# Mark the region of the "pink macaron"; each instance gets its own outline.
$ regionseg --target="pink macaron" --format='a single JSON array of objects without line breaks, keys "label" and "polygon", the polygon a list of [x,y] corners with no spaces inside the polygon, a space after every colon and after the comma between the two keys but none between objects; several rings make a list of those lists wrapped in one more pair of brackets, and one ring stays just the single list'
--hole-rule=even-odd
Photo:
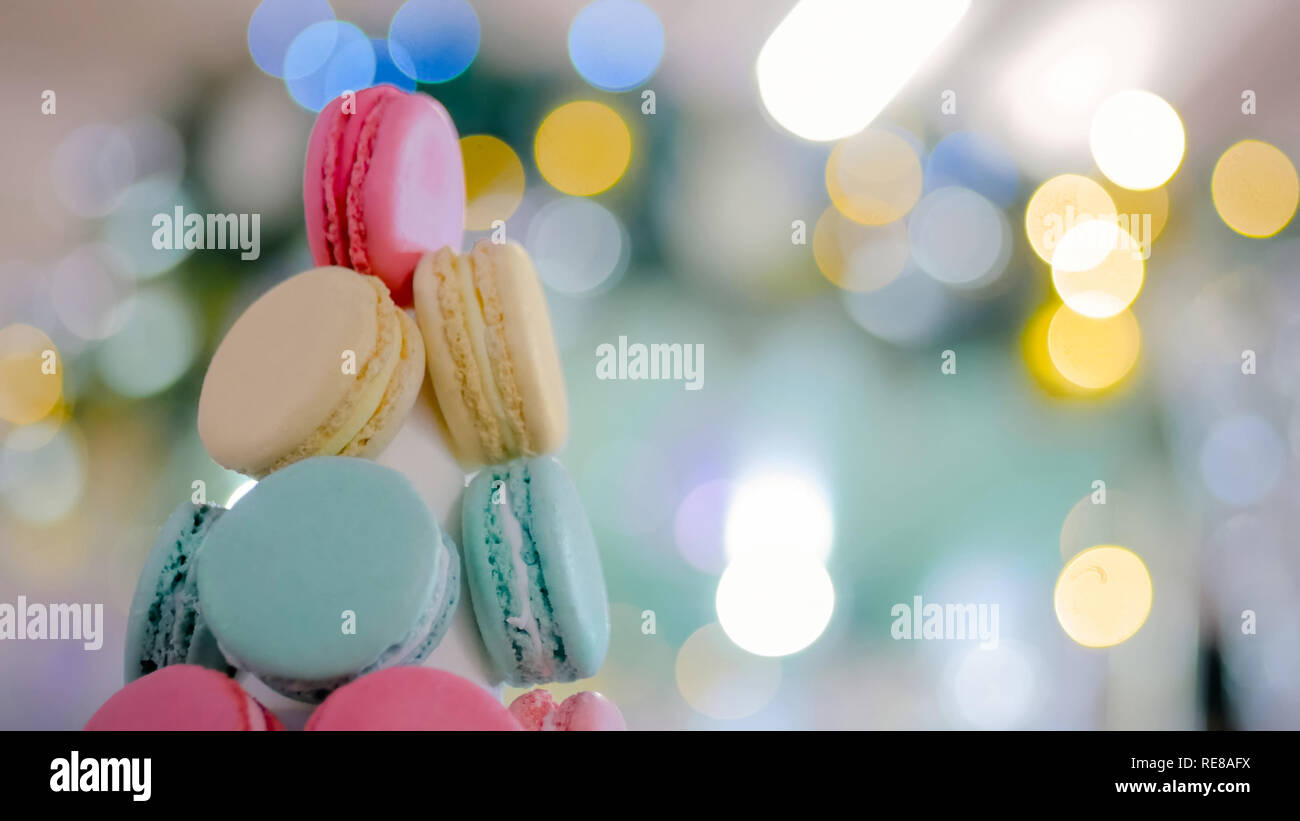
[{"label": "pink macaron", "polygon": [[283,730],[283,726],[276,716],[247,694],[236,681],[217,671],[195,665],[170,665],[135,680],[109,698],[91,718],[84,729],[90,731],[222,731]]},{"label": "pink macaron", "polygon": [[490,694],[476,684],[446,671],[416,666],[398,666],[372,673],[354,681],[330,694],[308,720],[305,729],[309,731],[404,730],[441,730],[460,731],[473,730],[516,731],[522,728],[508,710]]},{"label": "pink macaron", "polygon": [[520,696],[511,703],[509,710],[525,730],[560,731],[622,731],[627,729],[623,716],[615,704],[599,693],[586,691],[572,695],[557,705],[548,690],[538,688]]},{"label": "pink macaron", "polygon": [[308,144],[304,173],[303,192],[309,246],[316,265],[338,265],[381,278],[400,306],[412,305],[412,274],[417,261],[426,253],[448,246],[459,253],[463,238],[466,191],[458,133],[445,107],[424,93],[408,93],[386,84],[334,99],[319,113]]}]

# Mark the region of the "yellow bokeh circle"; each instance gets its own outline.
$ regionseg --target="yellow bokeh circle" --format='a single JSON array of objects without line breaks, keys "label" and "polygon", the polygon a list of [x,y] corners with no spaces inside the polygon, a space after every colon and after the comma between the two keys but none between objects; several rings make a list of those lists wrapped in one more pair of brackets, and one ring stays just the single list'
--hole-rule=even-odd
[{"label": "yellow bokeh circle", "polygon": [[1136,317],[1128,310],[1104,319],[1096,319],[1079,315],[1063,304],[1053,315],[1047,331],[1047,348],[1051,361],[1060,375],[1078,387],[1090,390],[1100,390],[1116,384],[1130,372],[1136,363],[1141,348],[1141,335]]},{"label": "yellow bokeh circle", "polygon": [[469,135],[459,140],[464,165],[466,188],[466,204],[465,227],[469,230],[490,230],[495,220],[508,220],[518,208],[524,196],[525,178],[523,166],[518,156],[507,143],[491,135]]},{"label": "yellow bokeh circle", "polygon": [[863,292],[878,290],[896,279],[905,266],[909,255],[908,235],[906,227],[901,221],[879,226],[864,225],[849,219],[833,206],[826,209],[816,223],[813,236],[813,254],[819,269],[825,277],[838,287],[848,291]]},{"label": "yellow bokeh circle", "polygon": [[916,152],[908,142],[894,133],[877,129],[867,129],[838,143],[831,152],[825,168],[825,182],[828,193],[836,208],[848,218],[865,225],[881,225],[899,220],[913,207],[922,193],[922,166]]},{"label": "yellow bokeh circle", "polygon": [[1138,191],[1108,184],[1105,188],[1115,204],[1121,219],[1121,224],[1136,241],[1149,253],[1152,244],[1163,232],[1168,222],[1170,205],[1167,187],[1161,187]]},{"label": "yellow bokeh circle", "polygon": [[1077,224],[1057,244],[1052,260],[1052,280],[1058,295],[1076,313],[1099,319],[1114,316],[1129,307],[1142,289],[1145,274],[1144,247],[1114,221],[1097,219]]},{"label": "yellow bokeh circle", "polygon": [[1060,300],[1052,299],[1035,310],[1023,329],[1021,337],[1021,352],[1027,368],[1038,385],[1050,395],[1059,397],[1076,396],[1086,393],[1084,389],[1066,379],[1057,369],[1051,358],[1048,347],[1048,332],[1052,319],[1061,306]]},{"label": "yellow bokeh circle", "polygon": [[1068,562],[1058,578],[1054,593],[1054,609],[1060,626],[1072,640],[1085,647],[1100,648],[1117,645],[1132,637],[1146,621],[1151,609],[1153,598],[1152,580],[1145,564],[1139,556],[1124,547],[1112,545],[1097,545],[1081,552]]},{"label": "yellow bokeh circle", "polygon": [[577,101],[558,107],[544,119],[536,134],[534,150],[538,170],[546,181],[563,193],[578,196],[590,196],[608,189],[620,179],[629,165],[631,154],[631,134],[624,120],[611,107],[592,101]]},{"label": "yellow bokeh circle", "polygon": [[13,324],[0,329],[0,419],[19,425],[29,424],[45,417],[58,403],[62,394],[62,362],[51,339],[40,329],[24,324]]},{"label": "yellow bokeh circle", "polygon": [[1051,263],[1055,248],[1068,231],[1079,223],[1104,216],[1108,217],[1117,213],[1115,202],[1101,185],[1092,179],[1076,174],[1064,174],[1047,180],[1032,195],[1026,207],[1025,218],[1026,236],[1035,253],[1045,262]]},{"label": "yellow bokeh circle", "polygon": [[1228,148],[1217,162],[1212,177],[1212,197],[1219,216],[1233,230],[1247,237],[1262,238],[1276,235],[1292,220],[1300,200],[1300,181],[1295,167],[1285,153],[1271,144],[1256,140],[1243,140]]}]

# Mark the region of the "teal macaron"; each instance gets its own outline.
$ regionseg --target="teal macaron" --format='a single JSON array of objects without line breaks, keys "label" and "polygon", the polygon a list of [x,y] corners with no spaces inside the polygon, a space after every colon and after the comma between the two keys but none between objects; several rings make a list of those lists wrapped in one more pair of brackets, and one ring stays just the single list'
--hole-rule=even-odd
[{"label": "teal macaron", "polygon": [[510,685],[519,687],[552,682],[569,682],[594,675],[603,663],[609,645],[610,625],[606,589],[593,532],[576,489],[562,465],[552,457],[539,457],[483,468],[464,492],[462,512],[464,560],[476,621],[493,665]]},{"label": "teal macaron", "polygon": [[213,525],[227,511],[217,506],[187,503],[180,504],[164,523],[145,562],[129,610],[125,646],[124,677],[126,684],[163,667],[175,664],[197,665],[228,673],[233,673],[199,611],[195,569],[197,557]]},{"label": "teal macaron", "polygon": [[237,667],[252,673],[277,692],[300,701],[318,703],[337,687],[368,673],[396,665],[420,663],[438,645],[451,620],[459,594],[459,560],[456,547],[409,481],[400,472],[360,458],[316,457],[300,461],[263,479],[212,527],[197,565],[200,610],[224,654]]}]

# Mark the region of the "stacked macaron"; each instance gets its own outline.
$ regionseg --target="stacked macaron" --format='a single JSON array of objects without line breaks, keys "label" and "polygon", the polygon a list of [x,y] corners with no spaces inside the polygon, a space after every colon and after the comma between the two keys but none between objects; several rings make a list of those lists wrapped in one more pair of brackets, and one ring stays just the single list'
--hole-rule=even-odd
[{"label": "stacked macaron", "polygon": [[[466,190],[456,130],[444,108],[426,95],[380,86],[338,98],[321,111],[308,147],[303,189],[309,246],[318,267],[284,280],[246,308],[218,346],[204,380],[198,414],[198,431],[210,455],[222,466],[262,480],[231,509],[185,503],[170,516],[150,553],[132,604],[125,663],[128,687],[113,699],[130,700],[132,688],[168,691],[201,680],[200,701],[233,702],[254,718],[264,709],[245,692],[210,684],[238,673],[276,697],[318,705],[308,728],[518,729],[522,713],[499,704],[499,683],[523,686],[590,677],[600,670],[611,631],[604,581],[592,531],[573,482],[552,455],[567,436],[567,399],[543,289],[524,249],[483,242],[461,255]],[[525,725],[602,729],[616,726],[599,695],[555,707],[530,693]],[[491,672],[432,670],[439,646],[471,612],[458,604],[468,590],[477,627],[473,650]]]}]

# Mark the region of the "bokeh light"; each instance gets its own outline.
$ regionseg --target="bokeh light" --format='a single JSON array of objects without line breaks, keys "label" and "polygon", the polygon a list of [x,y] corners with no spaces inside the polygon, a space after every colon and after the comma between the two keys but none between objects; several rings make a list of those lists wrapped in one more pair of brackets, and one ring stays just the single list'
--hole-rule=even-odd
[{"label": "bokeh light", "polygon": [[609,91],[626,91],[643,84],[657,69],[664,52],[664,29],[658,17],[650,7],[638,0],[595,0],[578,12],[569,30],[568,43],[569,54],[575,69],[587,82],[598,88]]},{"label": "bokeh light", "polygon": [[45,417],[56,405],[62,396],[64,363],[49,336],[38,328],[25,324],[13,324],[0,328],[0,419],[19,425],[33,423]]},{"label": "bokeh light", "polygon": [[291,44],[297,35],[313,24],[334,19],[334,13],[327,0],[262,0],[251,16],[247,34],[249,49],[255,64],[265,73],[278,78],[285,76],[285,61]]},{"label": "bokeh light", "polygon": [[1152,581],[1144,561],[1131,550],[1116,545],[1098,545],[1083,551],[1066,564],[1057,581],[1054,596],[1054,608],[1058,622],[1072,640],[1085,647],[1102,648],[1120,644],[1135,634],[1145,622],[1151,609],[1153,598]]},{"label": "bokeh light", "polygon": [[1287,226],[1295,214],[1300,197],[1300,183],[1295,166],[1286,154],[1271,144],[1257,140],[1243,140],[1228,148],[1216,163],[1212,177],[1212,196],[1217,213],[1226,225],[1238,233],[1248,237],[1261,238],[1273,236]]},{"label": "bokeh light", "polygon": [[62,519],[70,513],[81,498],[86,478],[86,463],[85,446],[74,426],[65,425],[42,446],[34,449],[5,446],[0,451],[0,497],[11,515],[17,519],[35,525],[48,525]]},{"label": "bokeh light", "polygon": [[759,656],[783,656],[799,652],[817,640],[828,626],[834,608],[835,592],[829,575],[818,557],[788,546],[766,552],[747,552],[731,561],[719,579],[715,601],[718,621],[729,638],[742,649]]},{"label": "bokeh light", "polygon": [[935,190],[925,195],[917,205],[907,223],[912,257],[920,268],[935,279],[950,285],[969,287],[983,286],[995,280],[1005,269],[1011,255],[1011,227],[1004,214],[989,200],[966,188],[951,186]]},{"label": "bokeh light", "polygon": [[631,135],[624,120],[611,107],[592,101],[576,101],[561,106],[547,115],[537,131],[534,147],[536,166],[545,180],[563,193],[579,196],[587,196],[599,193],[611,187],[624,175],[631,158]]},{"label": "bokeh light", "polygon": [[1112,199],[1119,215],[1123,215],[1128,232],[1144,251],[1144,255],[1149,255],[1153,243],[1163,232],[1168,222],[1170,206],[1170,200],[1167,187],[1159,187],[1141,191],[1119,187],[1112,184],[1105,187]]},{"label": "bokeh light", "polygon": [[87,218],[103,217],[113,211],[136,176],[136,160],[130,140],[123,129],[105,124],[91,124],[76,129],[61,141],[53,156],[52,175],[53,191],[59,203],[74,215]]},{"label": "bokeh light", "polygon": [[1182,161],[1186,140],[1182,122],[1174,108],[1162,98],[1148,91],[1131,89],[1119,92],[1104,100],[1093,116],[1089,139],[1091,152],[1098,167],[1106,177],[1121,187],[1138,190],[1145,190],[1163,185],[1174,175]]},{"label": "bokeh light", "polygon": [[1145,274],[1142,246],[1126,230],[1110,220],[1095,219],[1077,224],[1067,232],[1056,247],[1052,259],[1052,279],[1057,295],[1075,312],[1088,317],[1099,319],[1115,316],[1132,304],[1141,290]]},{"label": "bokeh light", "polygon": [[1058,372],[1073,384],[1089,390],[1100,390],[1116,384],[1131,371],[1137,360],[1141,345],[1141,336],[1138,322],[1132,312],[1126,310],[1112,317],[1097,319],[1081,316],[1063,304],[1055,312],[1048,327],[1047,338],[1048,353]]},{"label": "bokeh light", "polygon": [[284,79],[290,95],[298,104],[311,111],[319,111],[331,100],[347,91],[356,91],[372,85],[376,71],[375,49],[369,38],[353,24],[328,20],[313,24],[297,35],[289,46],[284,63]]},{"label": "bokeh light", "polygon": [[171,289],[153,288],[139,293],[129,301],[130,316],[121,330],[103,343],[97,351],[100,375],[111,388],[126,397],[137,398],[155,394],[171,386],[192,365],[198,350],[197,330],[191,309],[184,299]]},{"label": "bokeh light", "polygon": [[924,343],[933,339],[944,325],[949,315],[947,294],[943,285],[913,265],[908,265],[898,277],[883,288],[865,293],[844,292],[843,301],[850,316],[855,323],[874,336],[888,342],[901,345],[912,345]]},{"label": "bokeh light", "polygon": [[1067,379],[1058,370],[1052,359],[1048,344],[1048,333],[1052,320],[1063,305],[1058,300],[1052,299],[1039,306],[1031,315],[1021,334],[1021,351],[1027,368],[1037,384],[1049,395],[1059,397],[1077,396],[1088,392]]},{"label": "bokeh light", "polygon": [[884,287],[897,278],[904,268],[909,257],[907,224],[900,220],[881,225],[864,225],[847,218],[835,206],[826,209],[816,223],[813,236],[813,255],[820,272],[837,287],[854,292],[868,292]]},{"label": "bokeh light", "polygon": [[839,139],[861,131],[884,108],[964,16],[970,0],[919,0],[907,3],[869,2],[862,0],[800,0],[773,31],[759,52],[756,69],[761,100],[769,113],[785,129],[808,140],[825,141]]},{"label": "bokeh light", "polygon": [[1107,488],[1103,502],[1094,501],[1095,491],[1084,495],[1070,510],[1063,521],[1060,536],[1060,550],[1063,561],[1067,561],[1084,550],[1099,544],[1128,544],[1141,532],[1143,520],[1148,517],[1140,500],[1114,488]]},{"label": "bokeh light", "polygon": [[38,421],[13,427],[4,437],[3,443],[6,448],[29,451],[38,449],[46,445],[70,418],[70,409],[66,401],[61,401],[48,413]]},{"label": "bokeh light", "polygon": [[173,268],[193,253],[193,249],[185,248],[183,241],[179,247],[173,242],[171,247],[155,248],[153,242],[154,233],[158,230],[152,223],[160,213],[168,217],[175,232],[176,208],[180,208],[182,217],[196,212],[194,202],[187,192],[160,181],[145,181],[132,186],[126,193],[119,208],[106,221],[103,231],[104,240],[112,247],[112,258],[126,275],[139,280],[154,277]]},{"label": "bokeh light", "polygon": [[413,93],[418,84],[412,75],[414,70],[410,56],[405,53],[400,46],[381,38],[372,38],[371,42],[375,54],[376,66],[373,81],[374,85],[388,84]]},{"label": "bokeh light", "polygon": [[1201,447],[1199,463],[1202,480],[1216,499],[1228,505],[1243,506],[1258,503],[1271,492],[1282,477],[1286,462],[1286,446],[1280,435],[1266,419],[1254,414],[1242,414],[1219,420],[1214,424]]},{"label": "bokeh light", "polygon": [[408,0],[395,13],[387,36],[397,66],[421,82],[438,83],[449,81],[463,73],[477,56],[480,42],[480,26],[478,18],[470,4],[464,0]]},{"label": "bokeh light", "polygon": [[1075,174],[1063,174],[1052,178],[1043,183],[1030,198],[1025,210],[1025,227],[1027,239],[1035,252],[1044,262],[1051,263],[1055,249],[1068,230],[1078,223],[1117,213],[1114,201],[1100,184],[1086,177]]},{"label": "bokeh light", "polygon": [[55,311],[64,326],[79,337],[88,340],[99,340],[110,336],[118,330],[127,317],[124,305],[134,292],[134,281],[118,275],[110,262],[116,255],[112,248],[102,245],[86,245],[75,250],[58,262],[51,274],[50,297]]},{"label": "bokeh light", "polygon": [[702,484],[691,490],[677,507],[674,519],[675,543],[680,554],[690,565],[706,573],[719,574],[725,569],[727,558],[725,539],[727,512],[734,490],[733,484],[725,480],[713,480]]},{"label": "bokeh light", "polygon": [[550,288],[568,295],[589,294],[614,283],[626,268],[629,256],[625,231],[616,217],[597,202],[583,198],[567,197],[555,200],[542,207],[530,221],[525,244],[540,278]]},{"label": "bokeh light", "polygon": [[1031,647],[1021,643],[1004,641],[995,649],[972,648],[966,651],[954,662],[948,681],[947,695],[962,720],[977,728],[987,730],[1004,730],[1019,727],[1032,713],[1038,699],[1039,673]]},{"label": "bokeh light", "polygon": [[686,702],[697,712],[715,719],[734,720],[753,715],[771,702],[781,683],[781,663],[775,659],[759,657],[742,651],[731,642],[717,623],[711,623],[695,631],[679,649],[675,664],[675,675],[678,688]]},{"label": "bokeh light", "polygon": [[124,123],[120,130],[131,146],[134,163],[133,183],[149,182],[170,186],[174,189],[179,186],[185,170],[186,150],[181,135],[172,124],[152,116],[143,116]]},{"label": "bokeh light", "polygon": [[756,554],[794,554],[811,557],[823,562],[829,557],[833,539],[833,527],[831,511],[824,492],[815,482],[800,473],[780,471],[759,473],[738,483],[727,509],[725,534],[726,554],[731,559]]},{"label": "bokeh light", "polygon": [[865,225],[880,225],[899,220],[915,205],[922,191],[922,167],[917,153],[903,137],[883,129],[867,129],[836,144],[826,163],[825,182],[828,193],[836,208],[847,217]]},{"label": "bokeh light", "polygon": [[467,202],[465,224],[466,230],[490,230],[495,220],[507,220],[515,213],[523,199],[525,186],[524,169],[518,156],[508,144],[496,137],[484,134],[461,137],[460,146],[464,164]]},{"label": "bokeh light", "polygon": [[1014,160],[1006,148],[993,137],[979,132],[959,131],[946,136],[937,143],[926,159],[924,167],[925,192],[948,186],[959,186],[973,190],[1000,208],[1008,208],[1014,203],[1018,187],[1018,173]]}]

